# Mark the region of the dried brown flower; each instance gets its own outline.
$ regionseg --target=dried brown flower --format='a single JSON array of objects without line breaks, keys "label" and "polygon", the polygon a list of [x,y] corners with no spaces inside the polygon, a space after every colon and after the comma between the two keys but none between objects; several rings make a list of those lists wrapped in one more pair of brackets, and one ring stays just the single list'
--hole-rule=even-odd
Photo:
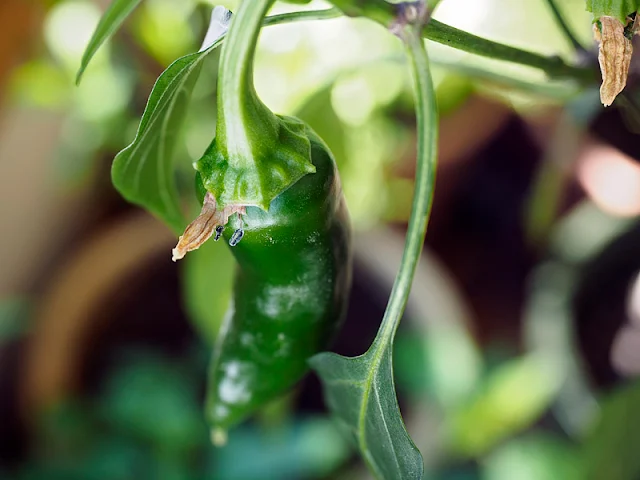
[{"label": "dried brown flower", "polygon": [[196,250],[210,238],[214,234],[216,227],[226,225],[230,216],[237,212],[242,215],[246,213],[246,208],[243,206],[232,205],[221,209],[217,208],[217,203],[214,197],[211,193],[207,193],[199,216],[187,226],[184,233],[179,239],[177,246],[172,251],[174,261],[181,259],[190,251]]},{"label": "dried brown flower", "polygon": [[[603,80],[600,90],[601,101],[605,107],[611,105],[617,96],[626,86],[633,49],[632,42],[625,34],[625,26],[616,18],[603,15],[594,26],[594,34],[596,39],[600,44],[598,57]],[[634,21],[633,34],[637,28]]]}]

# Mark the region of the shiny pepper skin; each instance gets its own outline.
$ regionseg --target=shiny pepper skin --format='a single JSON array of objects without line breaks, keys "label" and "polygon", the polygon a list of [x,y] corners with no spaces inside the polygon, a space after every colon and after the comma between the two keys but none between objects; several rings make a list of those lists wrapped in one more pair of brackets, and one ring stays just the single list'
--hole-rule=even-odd
[{"label": "shiny pepper skin", "polygon": [[340,325],[345,313],[351,280],[350,226],[337,169],[332,155],[324,143],[307,126],[307,133],[311,146],[311,160],[317,171],[303,177],[273,200],[268,211],[249,206],[240,218],[232,217],[223,232],[223,237],[233,245],[232,236],[243,230],[243,238],[231,249],[238,263],[235,280],[233,301],[216,346],[210,368],[206,413],[214,431],[224,431],[246,418],[267,402],[287,391],[297,383],[308,370],[307,359],[326,348]]}]

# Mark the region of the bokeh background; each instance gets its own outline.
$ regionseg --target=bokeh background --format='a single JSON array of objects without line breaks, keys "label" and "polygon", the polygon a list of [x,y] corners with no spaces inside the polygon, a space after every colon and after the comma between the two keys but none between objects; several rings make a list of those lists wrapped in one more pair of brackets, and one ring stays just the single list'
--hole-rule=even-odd
[{"label": "bokeh background", "polygon": [[[171,263],[172,233],[154,218],[124,201],[110,185],[110,164],[115,154],[131,142],[154,80],[175,58],[199,49],[214,1],[145,0],[123,28],[96,56],[79,88],[73,85],[81,54],[108,0],[1,0],[0,5],[0,443],[0,479],[204,479],[232,480],[369,478],[354,449],[326,413],[318,380],[311,375],[290,395],[277,401],[232,433],[225,448],[213,448],[202,417],[208,355],[229,298],[232,260],[221,245],[208,245],[179,264]],[[473,56],[429,43],[441,115],[440,164],[432,220],[408,310],[399,332],[395,352],[396,384],[406,425],[424,455],[430,480],[637,480],[640,476],[640,386],[633,380],[640,372],[640,151],[635,64],[626,96],[606,111],[600,106],[597,88],[581,89],[568,82],[551,82],[539,71]],[[332,350],[345,355],[363,354],[376,333],[403,247],[403,236],[411,201],[416,139],[410,80],[400,41],[370,21],[344,18],[265,28],[256,59],[257,92],[274,111],[301,116],[327,141],[337,158],[356,233],[355,283],[347,321]],[[572,62],[595,65],[596,50],[583,0],[557,2],[589,53],[577,56],[557,26],[545,0],[441,0],[434,17],[472,33]],[[196,90],[175,156],[186,173],[210,142],[215,128],[215,84],[218,53],[210,56]],[[278,2],[274,12],[300,8]],[[233,9],[237,1],[216,2]],[[326,7],[320,0],[305,8]]]}]

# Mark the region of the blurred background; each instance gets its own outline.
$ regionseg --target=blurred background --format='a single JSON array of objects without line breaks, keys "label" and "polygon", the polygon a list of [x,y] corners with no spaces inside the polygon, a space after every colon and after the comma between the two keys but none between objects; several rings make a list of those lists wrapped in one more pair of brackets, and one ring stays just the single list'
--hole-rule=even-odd
[{"label": "blurred background", "polygon": [[[232,432],[225,448],[212,448],[202,412],[208,355],[230,295],[233,262],[225,248],[213,243],[174,265],[169,252],[177,239],[159,221],[123,200],[111,186],[110,165],[115,154],[131,142],[155,79],[175,58],[199,50],[214,2],[233,9],[237,1],[145,0],[121,30],[96,56],[79,88],[73,84],[82,52],[108,0],[1,0],[0,5],[0,349],[0,479],[369,479],[353,447],[326,413],[318,380],[310,375],[294,393],[266,407],[256,418]],[[612,108],[602,109],[597,89],[550,81],[538,70],[481,58],[429,43],[441,115],[440,166],[431,224],[412,295],[395,347],[396,384],[406,425],[424,455],[429,480],[637,480],[640,476],[640,385],[634,381],[640,373],[640,96],[634,63],[629,87]],[[346,324],[332,350],[348,356],[364,353],[376,333],[400,258],[413,187],[416,136],[410,80],[400,41],[370,21],[344,18],[271,27],[263,31],[257,55],[256,79],[259,96],[276,112],[301,116],[326,140],[337,158],[356,233],[355,283]],[[478,35],[572,62],[596,65],[597,52],[583,0],[558,1],[563,14],[589,53],[577,55],[558,27],[545,0],[442,0],[434,18]],[[209,57],[197,86],[175,155],[186,173],[211,140],[215,126],[216,53]],[[298,8],[279,2],[274,12]],[[316,0],[308,8],[328,6]]]}]

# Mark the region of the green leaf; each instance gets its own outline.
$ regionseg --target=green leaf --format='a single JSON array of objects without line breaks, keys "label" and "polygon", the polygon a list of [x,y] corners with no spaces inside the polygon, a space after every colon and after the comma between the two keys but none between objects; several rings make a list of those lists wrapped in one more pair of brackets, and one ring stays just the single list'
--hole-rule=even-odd
[{"label": "green leaf", "polygon": [[182,278],[185,306],[191,321],[208,345],[213,345],[224,316],[230,304],[233,281],[233,273],[235,265],[235,260],[228,247],[212,242],[207,242],[197,250],[186,256]]},{"label": "green leaf", "polygon": [[202,63],[207,54],[220,44],[220,40],[207,50],[182,57],[169,66],[158,79],[153,88],[133,143],[119,153],[114,160],[112,168],[112,181],[117,190],[129,201],[143,207],[164,221],[177,233],[181,233],[187,223],[181,210],[174,173],[173,158],[173,151],[176,138],[185,116],[189,100],[201,69]]},{"label": "green leaf", "polygon": [[558,480],[584,480],[585,476],[579,457],[579,451],[575,445],[562,436],[548,433],[544,430],[538,431],[534,431],[504,443],[482,460],[483,473],[482,478],[494,480]]},{"label": "green leaf", "polygon": [[602,402],[599,419],[585,441],[582,452],[587,470],[586,480],[636,480],[640,475],[640,457],[637,452],[640,440],[640,381],[618,389]]},{"label": "green leaf", "polygon": [[82,58],[80,67],[76,77],[76,84],[80,83],[83,74],[89,63],[102,44],[115,33],[115,32],[138,5],[142,0],[113,0],[108,8],[103,15],[86,48]]},{"label": "green leaf", "polygon": [[395,479],[422,479],[424,469],[422,456],[406,431],[398,406],[393,378],[391,339],[377,341],[363,356],[349,358],[327,352],[314,356],[309,362],[323,381],[325,400],[329,408],[353,435],[365,460],[377,478],[388,480]]},{"label": "green leaf", "polygon": [[609,16],[617,18],[625,25],[627,16],[640,10],[640,1],[636,0],[587,0],[586,7],[588,11],[593,13],[594,20],[598,20],[601,16]]},{"label": "green leaf", "polygon": [[452,414],[450,429],[452,446],[456,452],[463,455],[474,456],[483,454],[506,438],[528,427],[541,416],[555,398],[564,379],[554,363],[540,356],[530,355],[508,362],[487,378],[480,390],[466,405]]},{"label": "green leaf", "polygon": [[[395,391],[392,355],[394,338],[408,298],[415,271],[423,246],[434,190],[437,153],[438,123],[436,100],[427,53],[421,36],[422,24],[411,25],[407,22],[398,34],[405,42],[412,69],[415,91],[418,140],[418,160],[413,205],[401,266],[395,281],[386,311],[376,338],[367,352],[359,357],[351,358],[325,352],[312,357],[309,362],[319,375],[324,385],[325,399],[331,411],[352,434],[367,464],[376,477],[387,480],[399,479],[422,479],[424,472],[424,464],[421,454],[406,431],[401,415]],[[418,24],[423,15],[418,15]]]}]

